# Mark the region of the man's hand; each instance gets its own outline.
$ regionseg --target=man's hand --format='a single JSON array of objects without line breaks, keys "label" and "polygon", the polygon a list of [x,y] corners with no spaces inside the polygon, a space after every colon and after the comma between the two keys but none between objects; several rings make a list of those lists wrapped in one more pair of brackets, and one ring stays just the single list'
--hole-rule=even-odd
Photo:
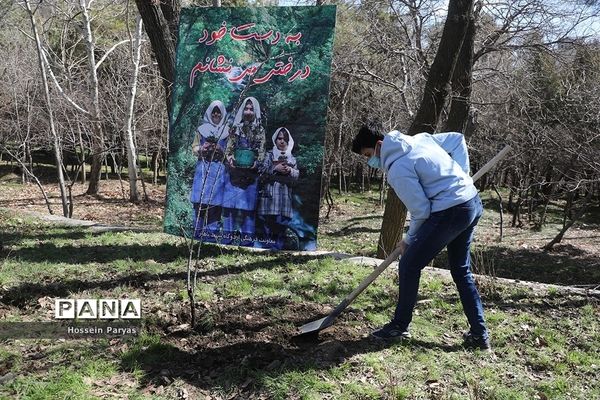
[{"label": "man's hand", "polygon": [[408,247],[408,244],[403,240],[401,240],[397,243],[396,247],[400,249],[400,255],[402,256],[405,252]]}]

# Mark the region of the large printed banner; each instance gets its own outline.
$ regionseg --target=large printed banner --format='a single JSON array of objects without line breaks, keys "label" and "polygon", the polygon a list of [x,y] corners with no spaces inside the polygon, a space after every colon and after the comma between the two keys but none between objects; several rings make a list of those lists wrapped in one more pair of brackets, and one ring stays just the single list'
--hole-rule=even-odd
[{"label": "large printed banner", "polygon": [[167,233],[192,237],[207,242],[275,249],[314,250],[316,246],[321,176],[336,9],[332,6],[316,7],[212,8],[183,9],[180,19],[176,72],[170,123],[167,194],[164,228]]}]

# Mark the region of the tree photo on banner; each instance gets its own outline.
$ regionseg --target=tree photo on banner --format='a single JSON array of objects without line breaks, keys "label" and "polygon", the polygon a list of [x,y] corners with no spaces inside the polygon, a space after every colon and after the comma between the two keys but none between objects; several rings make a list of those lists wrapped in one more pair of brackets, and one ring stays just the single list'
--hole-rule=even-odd
[{"label": "tree photo on banner", "polygon": [[316,246],[322,165],[336,9],[334,5],[317,7],[195,8],[183,9],[180,18],[175,80],[170,121],[167,197],[164,225],[165,232],[194,238],[206,242],[283,250],[315,250]]}]

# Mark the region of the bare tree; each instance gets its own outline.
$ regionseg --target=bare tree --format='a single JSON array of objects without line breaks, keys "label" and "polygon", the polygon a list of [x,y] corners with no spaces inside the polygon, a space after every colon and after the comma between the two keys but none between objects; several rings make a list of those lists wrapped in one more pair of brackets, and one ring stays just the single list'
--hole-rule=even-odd
[{"label": "bare tree", "polygon": [[48,122],[53,141],[54,154],[56,162],[57,175],[61,197],[61,201],[63,210],[63,215],[66,217],[70,216],[65,180],[63,173],[62,148],[61,149],[60,138],[55,127],[51,100],[47,77],[46,68],[44,61],[42,44],[38,32],[38,28],[35,16],[35,12],[32,8],[29,0],[24,0],[24,6],[28,14],[31,24],[31,26],[37,49],[38,55],[38,65],[40,70],[48,114]]},{"label": "bare tree", "polygon": [[87,194],[97,194],[99,190],[99,186],[101,170],[104,153],[104,133],[102,127],[101,114],[99,96],[99,88],[95,50],[95,42],[91,25],[91,18],[89,8],[94,0],[80,0],[79,4],[80,8],[83,28],[82,31],[87,52],[87,56],[91,104],[90,113],[92,132],[92,161]]},{"label": "bare tree", "polygon": [[135,135],[133,127],[134,109],[137,87],[141,53],[142,20],[140,16],[136,19],[135,42],[132,42],[132,60],[133,68],[130,85],[130,89],[126,119],[126,140],[127,148],[128,170],[130,192],[129,197],[132,202],[139,202],[139,195],[137,189],[138,174],[137,173],[137,152],[135,142]]}]

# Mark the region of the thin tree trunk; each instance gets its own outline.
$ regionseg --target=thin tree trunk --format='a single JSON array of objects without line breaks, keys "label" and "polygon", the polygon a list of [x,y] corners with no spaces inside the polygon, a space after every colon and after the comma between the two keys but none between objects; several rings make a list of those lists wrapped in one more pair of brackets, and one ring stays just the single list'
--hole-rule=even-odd
[{"label": "thin tree trunk", "polygon": [[492,188],[495,192],[497,195],[499,199],[499,206],[500,218],[499,237],[499,241],[503,241],[503,203],[502,205],[503,200],[502,197],[495,184],[492,184]]},{"label": "thin tree trunk", "polygon": [[[336,152],[338,156],[340,174],[342,173],[343,167],[343,154],[346,150],[342,148],[343,131],[343,127],[345,116],[345,109],[347,96],[349,92],[351,85],[351,80],[349,77],[342,94],[340,122],[339,122],[337,131]],[[341,185],[341,177],[340,180],[340,195],[342,190]]]},{"label": "thin tree trunk", "polygon": [[325,198],[327,206],[327,212],[325,218],[326,219],[328,219],[330,215],[330,213],[334,205],[334,201],[329,186],[327,186],[327,188],[325,192]]},{"label": "thin tree trunk", "polygon": [[136,95],[141,51],[142,21],[139,15],[136,20],[135,43],[132,48],[133,52],[133,71],[130,84],[130,89],[128,107],[126,118],[126,137],[129,184],[130,191],[129,196],[130,201],[135,203],[139,201],[139,194],[137,188],[138,175],[137,170],[136,150],[133,123],[135,99]]},{"label": "thin tree trunk", "polygon": [[[383,218],[382,229],[378,245],[377,254],[379,258],[386,258],[388,254],[392,252],[398,242],[402,238],[403,230],[407,215],[406,209],[404,205],[397,196],[394,190],[388,190]],[[393,221],[393,225],[389,222],[389,221]]]},{"label": "thin tree trunk", "polygon": [[101,170],[104,151],[104,136],[101,123],[101,114],[99,100],[99,88],[95,55],[95,44],[92,31],[88,5],[85,0],[80,0],[80,4],[83,26],[84,40],[86,47],[89,72],[90,90],[90,94],[92,106],[91,111],[91,123],[92,133],[91,137],[92,149],[92,163],[87,194],[94,195],[99,192],[99,188],[101,176]]},{"label": "thin tree trunk", "polygon": [[81,164],[81,177],[82,175],[81,183],[84,184],[86,183],[86,148],[85,148],[82,136],[81,125],[79,121],[77,122],[78,134],[78,139],[81,152],[81,158],[79,159]]},{"label": "thin tree trunk", "polygon": [[567,230],[585,214],[588,208],[590,201],[592,197],[592,191],[590,191],[586,197],[583,205],[579,211],[569,222],[564,225],[562,229],[553,240],[543,247],[543,251],[551,251],[554,245],[561,242]]},{"label": "thin tree trunk", "polygon": [[24,161],[25,165],[27,165],[31,166],[31,170],[32,172],[33,160],[32,162],[31,147],[30,143],[29,141],[25,143],[24,154]]},{"label": "thin tree trunk", "polygon": [[153,175],[153,185],[157,185],[158,180],[159,168],[160,161],[162,148],[161,147],[160,143],[159,142],[159,147],[157,151],[155,151],[152,155],[152,161],[151,163]]},{"label": "thin tree trunk", "polygon": [[342,170],[340,166],[341,165],[341,161],[338,166],[338,193],[341,195],[343,191],[342,176]]},{"label": "thin tree trunk", "polygon": [[[29,16],[36,44],[38,56],[38,64],[40,69],[48,113],[48,117],[50,129],[53,141],[54,153],[56,161],[58,182],[61,196],[61,200],[63,211],[63,216],[68,217],[69,213],[69,208],[65,182],[62,167],[63,162],[61,148],[60,139],[55,127],[49,88],[47,78],[46,70],[43,59],[43,50],[36,23],[33,10],[32,9],[29,0],[25,0],[24,3]],[[50,213],[51,211],[49,205],[48,205]]]}]

